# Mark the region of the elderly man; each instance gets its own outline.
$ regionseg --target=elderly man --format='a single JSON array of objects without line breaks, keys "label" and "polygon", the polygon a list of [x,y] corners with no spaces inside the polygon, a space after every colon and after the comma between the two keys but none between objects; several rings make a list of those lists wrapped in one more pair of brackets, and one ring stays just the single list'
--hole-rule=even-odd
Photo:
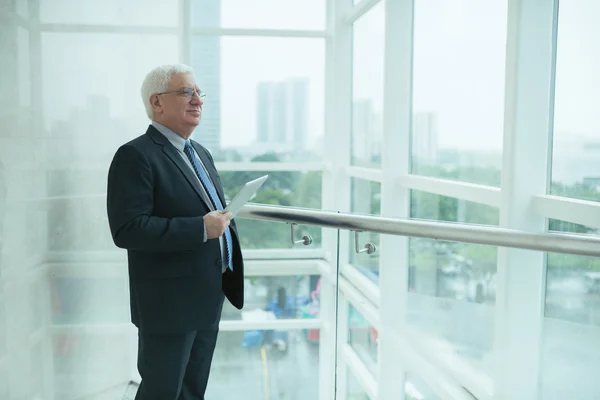
[{"label": "elderly man", "polygon": [[163,400],[204,399],[225,295],[237,309],[243,308],[243,260],[235,224],[230,213],[223,211],[225,204],[222,186],[211,155],[204,147],[189,138],[201,119],[204,95],[195,82],[193,70],[186,65],[166,65],[154,69],[146,76],[141,89],[142,99],[148,116],[152,121],[145,134],[121,146],[115,154],[108,173],[107,210],[111,233],[116,246],[127,249],[128,255],[131,319],[138,328],[138,369],[142,379],[136,400],[158,399]]}]

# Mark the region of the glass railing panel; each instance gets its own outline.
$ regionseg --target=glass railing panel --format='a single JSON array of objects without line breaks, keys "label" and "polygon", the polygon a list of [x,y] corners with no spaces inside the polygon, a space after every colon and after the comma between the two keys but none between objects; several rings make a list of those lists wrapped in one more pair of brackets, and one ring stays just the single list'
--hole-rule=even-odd
[{"label": "glass railing panel", "polygon": [[[222,321],[237,321],[252,320],[259,317],[266,312],[278,319],[318,319],[320,311],[319,302],[321,279],[316,266],[314,275],[306,275],[295,273],[294,266],[299,265],[298,261],[294,260],[293,266],[285,260],[270,260],[270,264],[274,267],[289,271],[290,275],[250,276],[245,277],[245,304],[243,310],[239,310],[228,303],[223,306]],[[306,259],[305,263],[310,266],[315,265],[315,261]],[[261,264],[260,260],[256,261],[252,260],[248,263]]]},{"label": "glass railing panel", "polygon": [[[545,289],[545,299],[544,320],[542,338],[541,397],[548,400],[560,400],[566,398],[580,399],[594,398],[600,391],[600,383],[597,378],[600,371],[600,258],[553,253],[548,253]],[[597,234],[598,230],[589,227],[556,220],[549,220],[549,229],[555,231],[589,234]]]},{"label": "glass railing panel", "polygon": [[[207,397],[224,398],[303,398],[332,400],[335,380],[335,362],[337,299],[337,260],[338,234],[336,230],[325,228],[321,231],[325,240],[323,248],[329,257],[321,260],[312,259],[303,261],[302,271],[314,270],[314,274],[301,273],[297,270],[300,260],[267,260],[269,265],[261,265],[266,260],[249,260],[246,273],[245,306],[241,312],[228,306],[224,309],[224,316],[214,357]],[[290,239],[289,224],[268,222],[273,230],[282,225],[286,228],[285,237]],[[296,231],[299,240],[301,229],[300,225]],[[239,322],[252,325],[245,329]],[[260,274],[253,273],[253,268],[260,270]],[[292,329],[286,324],[295,324]],[[260,324],[270,324],[263,328]]]},{"label": "glass railing panel", "polygon": [[347,339],[349,344],[372,374],[377,374],[378,347],[377,344],[378,336],[378,332],[360,312],[349,302],[348,309],[348,333]]},{"label": "glass railing panel", "polygon": [[279,398],[302,399],[319,399],[319,391],[320,371],[319,367],[320,347],[319,328],[295,330],[281,328],[277,329],[236,331],[220,331],[213,359],[210,381],[207,390],[206,397],[218,399],[270,399]]},{"label": "glass railing panel", "polygon": [[[488,374],[492,371],[491,358],[494,336],[497,260],[497,247],[419,238],[409,238],[409,262],[407,312],[408,323],[431,340],[430,345],[435,347],[437,352],[444,353],[461,363],[465,362],[468,369]],[[410,217],[415,219],[478,225],[497,225],[499,221],[499,208],[411,189]]]},{"label": "glass railing panel", "polygon": [[[494,334],[494,314],[496,290],[496,265],[497,251],[495,247],[452,242],[443,242],[424,239],[410,238],[409,281],[407,304],[407,322],[414,327],[440,352],[449,352],[449,356],[456,357],[467,362],[475,369],[490,373],[492,369],[491,358]],[[449,347],[443,343],[450,343]]]},{"label": "glass railing panel", "polygon": [[[346,398],[342,400],[371,400],[370,396],[367,393],[360,383],[356,376],[354,376],[350,368],[346,368]],[[339,397],[335,400],[341,400]]]},{"label": "glass railing panel", "polygon": [[405,400],[443,400],[437,396],[431,388],[416,374],[410,372],[406,374],[405,393]]}]

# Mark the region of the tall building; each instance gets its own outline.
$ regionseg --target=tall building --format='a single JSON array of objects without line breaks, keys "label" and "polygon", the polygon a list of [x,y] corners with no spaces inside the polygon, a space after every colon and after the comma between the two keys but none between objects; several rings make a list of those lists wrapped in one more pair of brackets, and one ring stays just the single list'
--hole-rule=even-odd
[{"label": "tall building", "polygon": [[263,149],[269,149],[266,151],[300,151],[305,150],[308,131],[309,113],[308,107],[309,81],[305,78],[295,78],[280,82],[262,82],[257,85],[257,141]]},{"label": "tall building", "polygon": [[354,162],[371,164],[380,160],[383,134],[383,128],[381,115],[375,111],[371,100],[367,99],[358,99],[353,102],[352,117],[352,157]]},{"label": "tall building", "polygon": [[412,154],[413,160],[429,165],[437,163],[438,149],[437,143],[438,127],[437,115],[433,112],[416,112],[413,117],[412,138]]},{"label": "tall building", "polygon": [[[221,57],[220,38],[216,36],[194,36],[191,43],[192,50],[191,63],[195,71],[196,80],[200,87],[207,95],[205,100],[202,121],[193,134],[193,138],[212,151],[219,150],[221,146],[221,92],[220,88],[221,74]],[[192,9],[192,26],[220,26],[221,18],[221,2],[217,0],[195,0]]]}]

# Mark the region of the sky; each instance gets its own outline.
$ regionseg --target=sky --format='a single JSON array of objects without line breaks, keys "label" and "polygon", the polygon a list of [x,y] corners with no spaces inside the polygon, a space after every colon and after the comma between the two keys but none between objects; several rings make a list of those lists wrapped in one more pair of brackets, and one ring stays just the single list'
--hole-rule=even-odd
[{"label": "sky", "polygon": [[[438,146],[462,149],[501,150],[503,122],[506,19],[506,0],[418,0],[415,4],[415,26],[413,107],[415,112],[435,112],[438,117]],[[149,35],[94,33],[44,33],[42,41],[43,94],[47,124],[67,118],[73,107],[84,107],[88,95],[99,94],[109,97],[112,117],[132,119],[143,131],[146,121],[138,90],[145,73],[157,64],[179,61],[177,36],[171,34]],[[222,140],[224,147],[251,144],[256,135],[256,85],[262,81],[274,81],[306,76],[310,80],[309,137],[314,140],[323,134],[325,54],[324,40],[311,38],[226,37],[221,39],[221,104]],[[600,30],[600,3],[596,0],[569,0],[561,3],[560,13],[556,87],[555,137],[572,133],[600,139],[600,75],[597,71],[600,62]],[[96,23],[109,25],[131,23],[140,25],[177,26],[177,0],[137,0],[100,2],[88,0],[41,0],[41,19],[47,23]],[[322,29],[325,25],[325,2],[321,0],[221,0],[221,26],[231,28]],[[354,99],[371,99],[376,112],[381,112],[383,96],[384,7],[383,0],[357,22],[354,27],[353,82]]]}]

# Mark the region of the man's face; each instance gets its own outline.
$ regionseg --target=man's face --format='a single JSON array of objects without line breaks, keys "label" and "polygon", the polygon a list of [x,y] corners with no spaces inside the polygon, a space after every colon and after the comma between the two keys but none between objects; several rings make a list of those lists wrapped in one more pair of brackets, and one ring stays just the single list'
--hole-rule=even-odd
[{"label": "man's face", "polygon": [[[199,89],[193,76],[189,74],[176,74],[172,78],[165,93],[152,95],[151,100],[154,111],[154,119],[158,122],[174,131],[186,139],[189,137],[201,120],[203,101],[198,94]],[[193,93],[191,97],[182,92],[187,89],[190,95],[190,88]]]}]

